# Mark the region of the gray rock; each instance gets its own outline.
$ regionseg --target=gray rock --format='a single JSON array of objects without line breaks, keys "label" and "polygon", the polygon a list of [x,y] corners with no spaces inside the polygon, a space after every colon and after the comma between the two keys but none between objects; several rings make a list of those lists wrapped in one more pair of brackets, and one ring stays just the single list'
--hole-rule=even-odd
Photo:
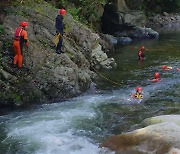
[{"label": "gray rock", "polygon": [[140,39],[155,39],[159,38],[159,36],[158,32],[155,31],[150,28],[136,27],[129,35],[131,36],[129,37]]},{"label": "gray rock", "polygon": [[[105,147],[109,148],[119,154],[141,153],[149,153],[153,154],[160,153],[164,154],[167,153],[172,153],[173,150],[179,151],[180,145],[180,127],[177,125],[171,122],[167,122],[159,124],[151,125],[147,127],[140,129],[127,133],[121,135],[117,135],[110,138],[101,145],[101,147]],[[176,148],[178,149],[173,149]]]},{"label": "gray rock", "polygon": [[124,23],[129,25],[138,26],[143,26],[145,23],[146,19],[145,14],[141,11],[129,11],[125,13],[123,19],[124,19]]},{"label": "gray rock", "polygon": [[[28,21],[29,23],[28,31],[29,43],[29,48],[23,50],[23,67],[21,70],[12,67],[12,62],[14,54],[13,48],[11,45],[8,50],[13,54],[7,56],[3,53],[0,83],[2,88],[0,90],[0,105],[6,104],[18,106],[27,105],[38,102],[44,102],[68,98],[79,95],[87,90],[95,77],[94,73],[90,70],[90,66],[96,66],[102,69],[109,69],[116,65],[114,59],[108,58],[107,54],[102,49],[100,42],[107,42],[102,40],[98,34],[94,33],[86,26],[74,20],[72,16],[68,14],[67,15],[64,20],[65,24],[65,29],[63,47],[64,54],[55,54],[55,46],[53,42],[53,38],[55,34],[55,18],[59,11],[42,0],[37,2],[33,1],[30,6],[26,5],[11,6],[11,13],[4,17],[3,24],[5,30],[5,34],[1,40],[12,44],[15,28],[19,26],[20,21]],[[104,45],[106,48],[109,44]],[[25,17],[21,16],[23,13]]]},{"label": "gray rock", "polygon": [[169,16],[170,15],[166,12],[163,12],[164,17],[165,16]]},{"label": "gray rock", "polygon": [[162,115],[160,116],[153,117],[151,118],[146,119],[141,123],[145,126],[149,126],[150,125],[157,124],[165,122],[171,122],[175,123],[175,124],[180,126],[180,115]]},{"label": "gray rock", "polygon": [[115,45],[118,43],[117,38],[111,35],[107,34],[105,34],[104,37],[106,40]]},{"label": "gray rock", "polygon": [[3,44],[2,40],[1,42],[0,40],[0,50],[2,53]]},{"label": "gray rock", "polygon": [[0,69],[0,73],[1,79],[15,83],[13,82],[17,81],[17,77],[12,75],[4,70],[2,69]]},{"label": "gray rock", "polygon": [[172,30],[173,29],[178,29],[180,26],[180,19],[178,14],[169,14],[165,12],[164,11],[163,15],[159,15],[159,14],[155,16],[149,18],[149,20],[146,25],[151,25],[152,28],[157,29],[161,29],[159,28],[163,29],[163,28],[167,29],[167,28]]},{"label": "gray rock", "polygon": [[125,11],[117,11],[116,6],[111,3],[107,3],[104,8],[104,12],[102,18],[102,32],[106,34],[109,34],[114,35],[115,33],[120,31],[127,30],[131,29],[136,26],[143,26],[145,24],[146,20],[145,14],[141,11],[129,11],[131,10]]},{"label": "gray rock", "polygon": [[132,42],[132,39],[129,37],[121,37],[117,38],[118,45],[119,44],[128,44]]},{"label": "gray rock", "polygon": [[117,37],[107,34],[105,34],[104,37],[106,40],[114,45],[121,44],[127,44],[132,42],[132,39],[129,37]]}]

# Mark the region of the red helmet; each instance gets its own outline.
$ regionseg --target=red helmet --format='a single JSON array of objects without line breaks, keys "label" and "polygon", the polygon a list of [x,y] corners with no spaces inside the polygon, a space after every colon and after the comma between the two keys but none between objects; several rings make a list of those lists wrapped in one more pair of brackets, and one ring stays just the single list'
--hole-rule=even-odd
[{"label": "red helmet", "polygon": [[164,65],[163,64],[162,69],[166,69],[167,67],[168,66]]},{"label": "red helmet", "polygon": [[66,15],[66,10],[64,9],[60,9],[59,12],[61,15]]},{"label": "red helmet", "polygon": [[141,46],[141,50],[145,50],[145,47],[143,46]]},{"label": "red helmet", "polygon": [[28,26],[28,22],[24,21],[23,20],[20,24],[20,26],[24,27]]},{"label": "red helmet", "polygon": [[160,74],[157,72],[155,72],[154,75],[155,78],[160,78]]},{"label": "red helmet", "polygon": [[142,91],[142,87],[136,87],[136,91]]}]

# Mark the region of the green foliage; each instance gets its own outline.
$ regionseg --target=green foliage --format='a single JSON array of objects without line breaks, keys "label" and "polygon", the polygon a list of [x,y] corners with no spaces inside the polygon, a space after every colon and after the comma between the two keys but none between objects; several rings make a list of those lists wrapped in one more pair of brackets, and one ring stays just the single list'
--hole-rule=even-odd
[{"label": "green foliage", "polygon": [[98,17],[98,11],[99,10],[95,9],[97,5],[101,5],[106,3],[105,2],[108,0],[81,0],[77,1],[73,0],[62,0],[57,2],[56,1],[56,6],[59,8],[66,8],[68,12],[72,15],[74,19],[83,23],[87,24],[89,23],[89,19],[91,16]]},{"label": "green foliage", "polygon": [[12,42],[8,41],[3,44],[3,48],[4,50],[8,50],[12,45]]},{"label": "green foliage", "polygon": [[0,25],[0,34],[3,34],[4,32],[4,26],[2,25]]},{"label": "green foliage", "polygon": [[18,106],[22,105],[22,95],[21,97],[18,93],[10,92],[12,93],[8,93],[10,94],[4,97],[7,98],[8,98],[8,99],[13,101],[16,106]]},{"label": "green foliage", "polygon": [[35,7],[35,11],[45,16],[49,16],[48,15],[42,7],[37,7],[39,6]]},{"label": "green foliage", "polygon": [[151,8],[154,12],[159,13],[161,13],[165,11],[168,12],[175,12],[179,11],[180,7],[180,1],[178,0],[156,0],[146,1],[144,0],[144,5],[145,5],[147,10],[150,11],[151,11]]},{"label": "green foliage", "polygon": [[78,20],[77,21],[81,20],[79,14],[81,12],[82,8],[80,7],[78,8],[72,8],[68,9],[68,13],[69,13],[73,16],[74,20]]},{"label": "green foliage", "polygon": [[66,51],[68,57],[72,60],[73,60],[74,56],[72,52],[68,51]]},{"label": "green foliage", "polygon": [[0,53],[0,69],[2,69],[3,68],[2,63],[2,53]]},{"label": "green foliage", "polygon": [[46,40],[39,40],[42,46],[46,48],[47,46],[48,48],[48,42],[47,44]]},{"label": "green foliage", "polygon": [[152,12],[156,13],[169,12],[169,13],[178,12],[180,11],[180,0],[126,0],[127,4],[130,8],[131,9],[137,9],[141,10],[145,12]]}]

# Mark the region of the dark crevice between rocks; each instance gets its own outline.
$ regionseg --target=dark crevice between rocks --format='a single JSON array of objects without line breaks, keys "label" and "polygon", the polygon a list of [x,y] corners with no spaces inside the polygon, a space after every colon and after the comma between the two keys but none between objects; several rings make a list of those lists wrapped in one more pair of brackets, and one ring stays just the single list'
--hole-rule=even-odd
[{"label": "dark crevice between rocks", "polygon": [[104,10],[103,15],[101,19],[102,24],[101,29],[102,27],[102,32],[106,34],[110,34],[112,35],[117,32],[119,31],[130,30],[134,28],[135,27],[134,25],[130,25],[127,23],[125,23],[125,21],[123,17],[123,14],[119,14],[117,10],[117,9],[113,3],[108,3],[104,6]]},{"label": "dark crevice between rocks", "polygon": [[145,39],[157,39],[159,36],[159,34],[155,31],[150,28],[146,28],[145,25],[146,21],[146,17],[144,13],[142,11],[134,10],[130,10],[123,12],[119,12],[116,7],[115,4],[111,3],[107,3],[104,7],[104,10],[103,15],[101,19],[101,28],[103,33],[106,34],[107,34],[106,37],[111,43],[116,44],[125,44],[130,43],[134,40]]}]

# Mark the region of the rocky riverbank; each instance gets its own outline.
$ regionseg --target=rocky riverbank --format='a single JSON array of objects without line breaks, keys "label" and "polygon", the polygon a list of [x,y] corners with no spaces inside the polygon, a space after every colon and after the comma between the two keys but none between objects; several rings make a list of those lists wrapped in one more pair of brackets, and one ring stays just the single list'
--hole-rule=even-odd
[{"label": "rocky riverbank", "polygon": [[106,35],[106,39],[110,41],[111,43],[116,44],[123,44],[130,43],[134,40],[145,39],[158,39],[159,35],[155,30],[151,29],[151,27],[145,27],[145,24],[147,21],[146,17],[144,12],[137,10],[130,10],[118,11],[113,3],[107,3],[104,8],[104,12],[102,18],[102,32],[106,34],[110,34],[111,35]]},{"label": "rocky riverbank", "polygon": [[[65,21],[66,29],[65,29],[63,49],[65,53],[59,55],[55,53],[55,46],[53,42],[53,38],[55,34],[55,18],[59,11],[44,1],[40,0],[36,2],[23,1],[22,3],[18,2],[18,1],[12,5],[4,7],[1,15],[0,52],[0,78],[0,106],[22,106],[34,103],[65,99],[76,96],[87,90],[97,75],[91,70],[91,66],[97,69],[111,69],[116,66],[116,64],[113,58],[108,58],[103,49],[111,50],[112,46],[100,38],[99,35],[94,33],[84,25],[74,20],[70,14],[66,16]],[[14,53],[12,45],[15,28],[19,26],[20,21],[24,20],[29,22],[28,34],[29,38],[29,48],[23,51],[23,67],[20,71],[18,68],[13,68],[12,64]]]},{"label": "rocky riverbank", "polygon": [[164,12],[164,13],[160,15],[161,14],[153,15],[155,16],[150,16],[146,24],[146,26],[151,27],[154,29],[176,29],[180,28],[180,15],[177,13],[170,13]]},{"label": "rocky riverbank", "polygon": [[114,136],[110,138],[101,145],[101,146],[110,148],[110,149],[114,151],[118,154],[131,154],[129,153],[138,154],[150,154],[148,153],[155,154],[176,154],[180,152],[180,115],[163,115],[144,120],[142,123],[146,127],[127,133],[119,135]]}]

